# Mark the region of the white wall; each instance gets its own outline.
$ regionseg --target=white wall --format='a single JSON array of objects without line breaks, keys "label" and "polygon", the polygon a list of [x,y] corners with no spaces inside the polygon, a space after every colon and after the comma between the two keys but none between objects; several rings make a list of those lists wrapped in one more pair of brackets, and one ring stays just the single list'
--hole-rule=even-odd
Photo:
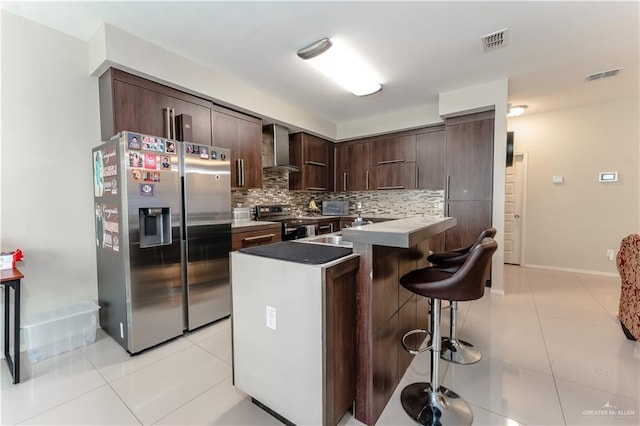
[{"label": "white wall", "polygon": [[97,300],[97,288],[92,197],[91,148],[100,142],[97,80],[87,74],[88,54],[87,43],[9,13],[1,11],[2,90],[1,101],[2,110],[0,190],[1,195],[0,242],[2,250],[22,248],[26,260],[18,266],[25,276],[22,282],[22,308],[25,315],[85,300]]},{"label": "white wall", "polygon": [[[640,232],[639,180],[640,110],[638,104],[639,98],[627,99],[512,118],[507,125],[514,132],[515,152],[528,152],[528,186],[524,256],[524,264],[563,270],[574,270],[616,275],[615,262],[606,259],[606,249],[618,250],[620,241],[627,234]],[[606,184],[598,182],[598,171],[618,171],[619,182]],[[564,176],[565,184],[552,184],[552,176]]]}]

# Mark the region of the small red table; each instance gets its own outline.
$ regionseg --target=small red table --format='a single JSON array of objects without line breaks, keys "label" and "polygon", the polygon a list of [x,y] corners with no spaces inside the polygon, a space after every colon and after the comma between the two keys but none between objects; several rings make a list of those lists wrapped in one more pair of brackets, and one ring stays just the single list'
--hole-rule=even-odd
[{"label": "small red table", "polygon": [[[13,378],[13,383],[16,384],[20,382],[20,280],[25,277],[17,268],[0,270],[0,283],[4,288],[4,352],[6,360]],[[14,346],[13,357],[10,353],[10,340],[9,336],[10,326],[10,288],[14,289],[14,319],[13,323],[14,339]]]}]

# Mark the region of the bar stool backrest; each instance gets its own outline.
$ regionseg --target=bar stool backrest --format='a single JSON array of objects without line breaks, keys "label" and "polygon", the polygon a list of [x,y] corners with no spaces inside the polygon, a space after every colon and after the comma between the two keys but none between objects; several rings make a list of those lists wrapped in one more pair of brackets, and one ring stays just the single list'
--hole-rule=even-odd
[{"label": "bar stool backrest", "polygon": [[446,278],[440,280],[423,283],[401,283],[409,290],[426,297],[454,301],[466,301],[480,299],[484,294],[485,281],[484,281],[485,273],[498,246],[494,239],[486,236],[476,247],[472,249],[464,263],[457,271]]}]

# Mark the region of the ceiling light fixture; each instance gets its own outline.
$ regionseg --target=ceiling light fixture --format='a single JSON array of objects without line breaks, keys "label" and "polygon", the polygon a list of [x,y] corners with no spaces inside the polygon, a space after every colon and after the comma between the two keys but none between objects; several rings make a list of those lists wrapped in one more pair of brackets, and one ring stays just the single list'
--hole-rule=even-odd
[{"label": "ceiling light fixture", "polygon": [[528,107],[527,105],[520,105],[512,106],[509,103],[508,108],[507,117],[516,117],[522,115],[524,112]]},{"label": "ceiling light fixture", "polygon": [[302,59],[334,81],[357,96],[365,96],[380,92],[382,88],[378,78],[368,65],[363,61],[347,46],[339,40],[324,38],[298,51],[297,55]]}]

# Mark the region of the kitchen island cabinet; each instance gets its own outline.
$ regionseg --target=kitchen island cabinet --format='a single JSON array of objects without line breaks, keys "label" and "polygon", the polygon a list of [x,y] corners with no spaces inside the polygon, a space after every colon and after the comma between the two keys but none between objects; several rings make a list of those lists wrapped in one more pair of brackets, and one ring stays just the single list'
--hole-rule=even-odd
[{"label": "kitchen island cabinet", "polygon": [[399,285],[399,278],[410,271],[426,266],[430,239],[456,226],[456,218],[414,217],[342,229],[342,240],[352,242],[354,253],[360,255],[360,263],[357,275],[356,296],[357,303],[356,314],[357,328],[356,365],[356,387],[355,418],[368,425],[375,424],[405,372],[413,357],[405,352],[401,344],[401,338],[406,331],[416,328],[428,328],[426,299],[415,295]]},{"label": "kitchen island cabinet", "polygon": [[[355,363],[356,305],[355,278],[359,263],[357,255],[351,254],[323,264],[313,265],[257,256],[239,251],[231,253],[233,321],[233,369],[234,385],[248,394],[261,405],[296,424],[336,425],[352,404],[355,397]],[[307,245],[301,242],[292,242],[288,244]]]}]

